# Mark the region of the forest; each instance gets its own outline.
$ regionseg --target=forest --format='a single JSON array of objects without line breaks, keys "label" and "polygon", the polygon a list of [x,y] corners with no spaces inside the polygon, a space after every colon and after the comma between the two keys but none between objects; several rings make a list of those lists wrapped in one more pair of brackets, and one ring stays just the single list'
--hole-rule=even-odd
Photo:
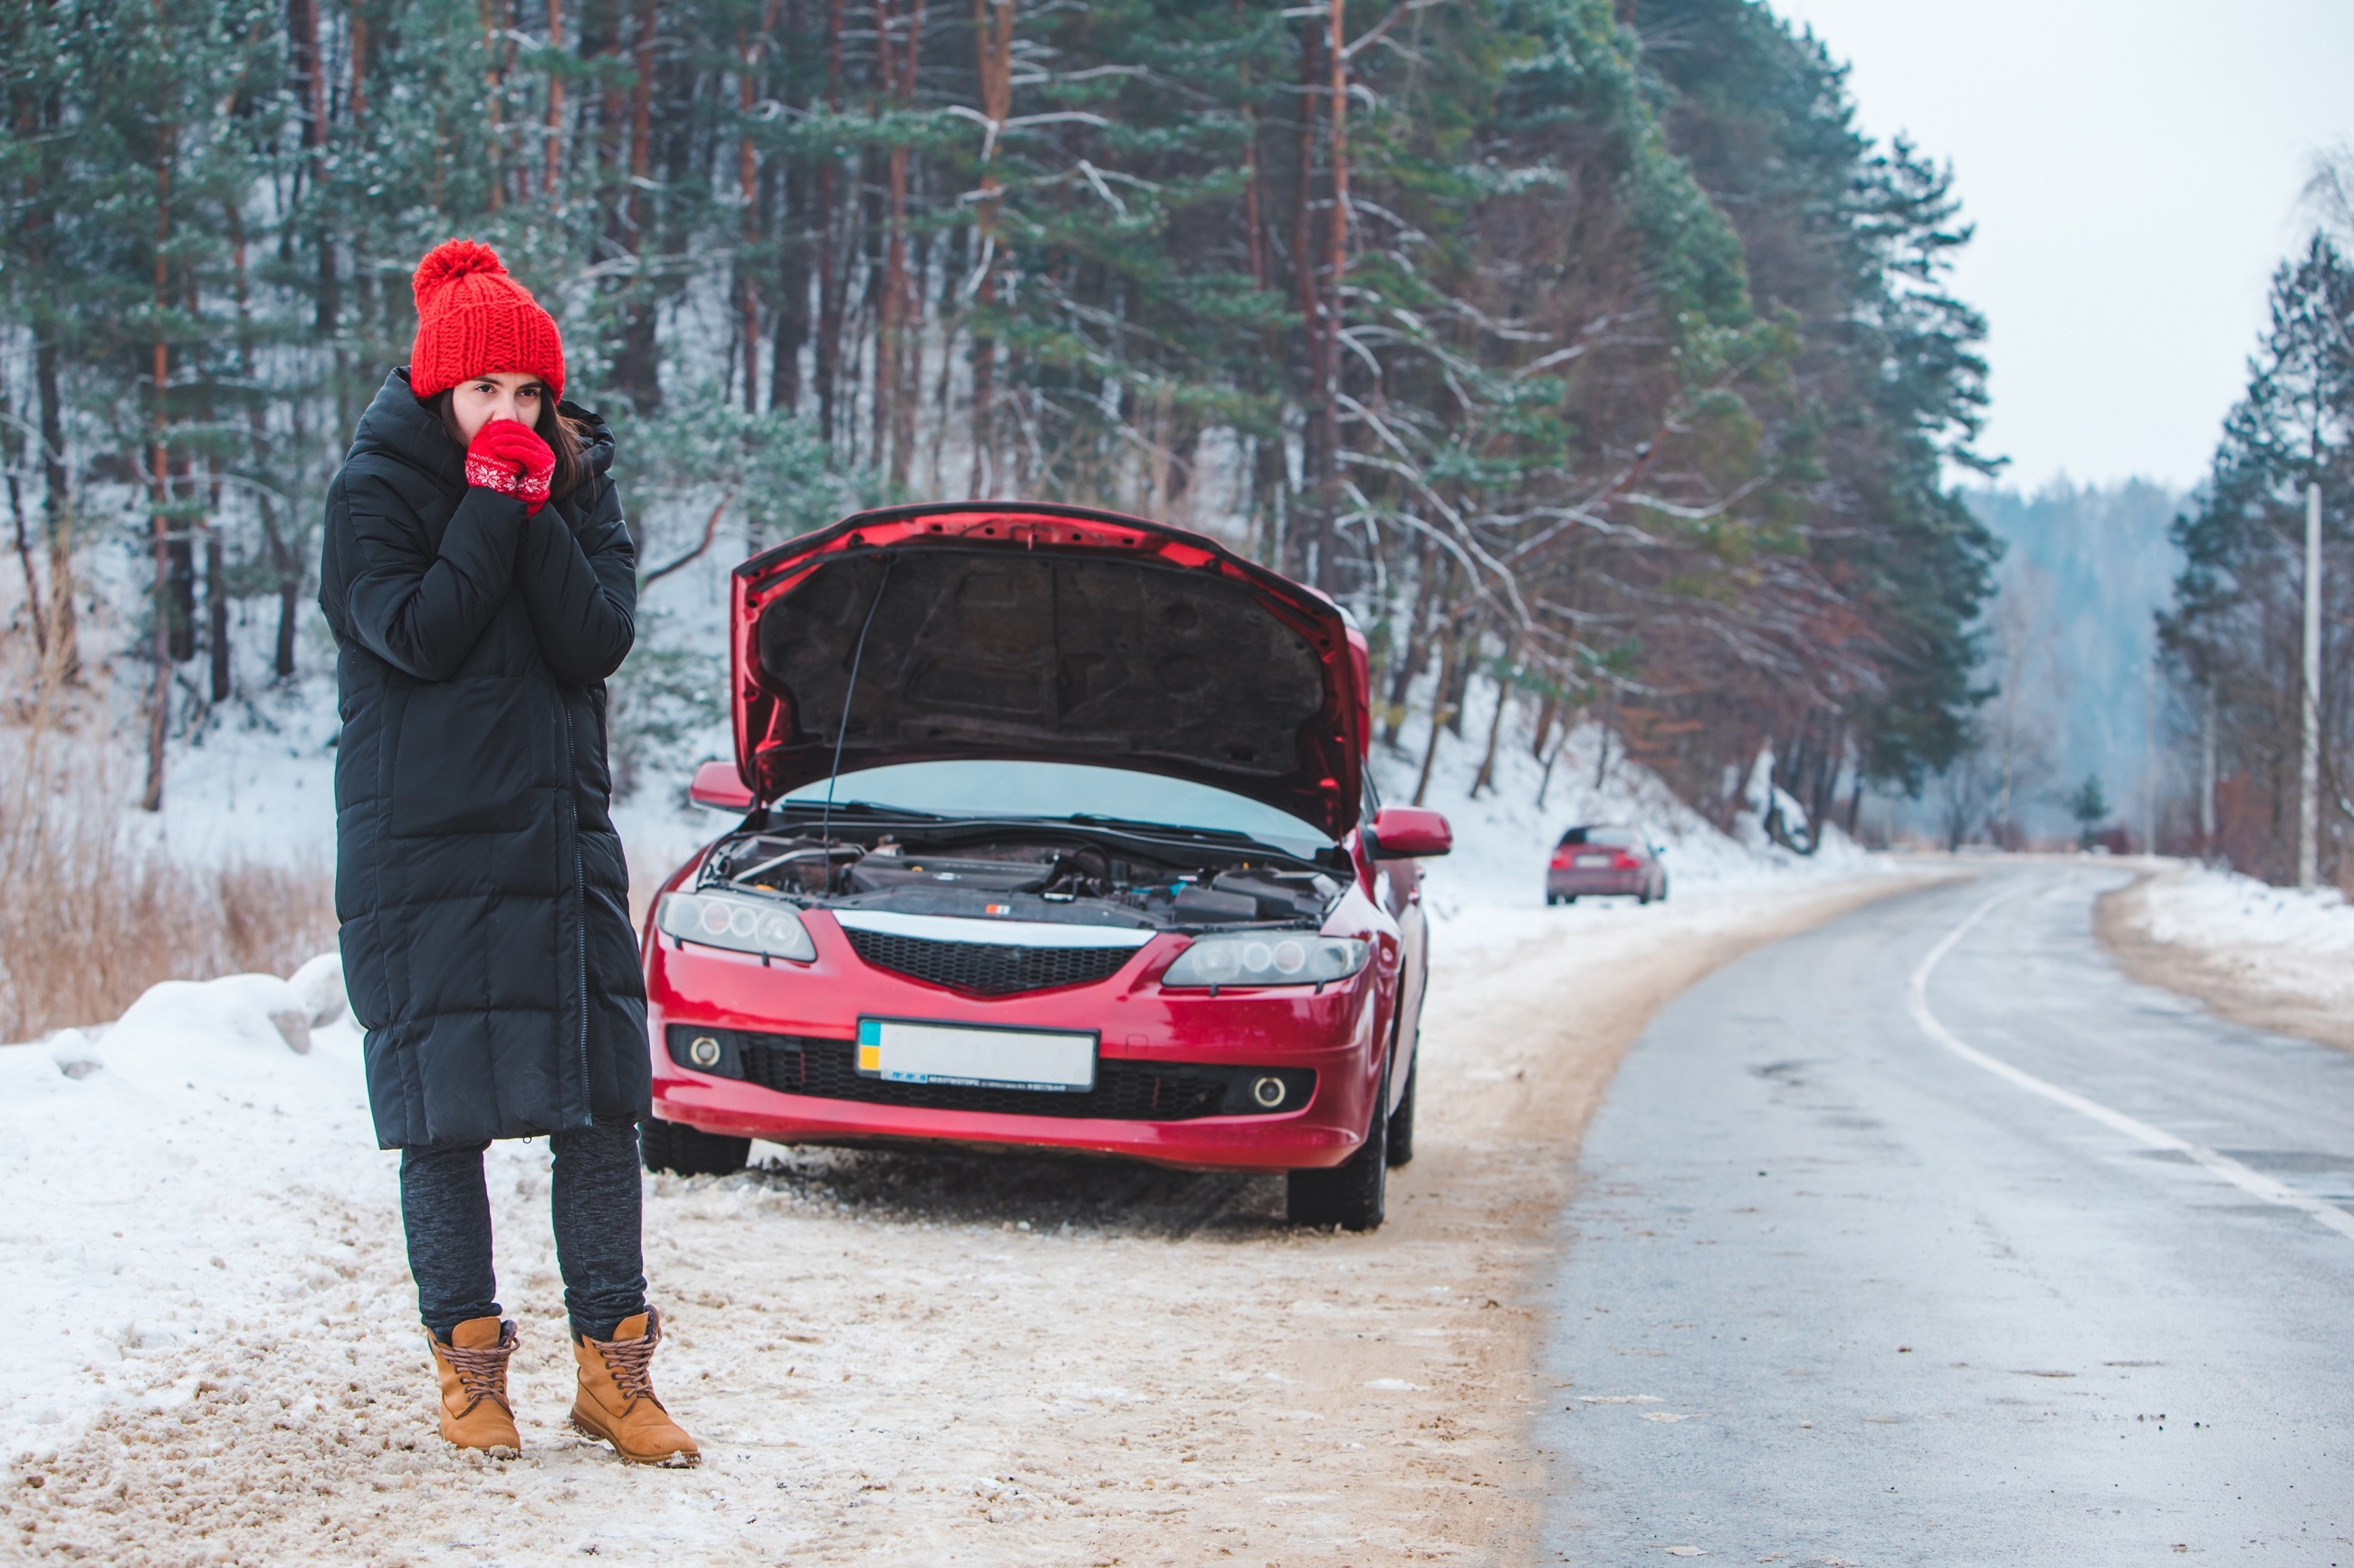
[{"label": "forest", "polygon": [[2247,392],[2227,418],[2207,479],[2172,528],[2183,562],[2158,630],[2177,706],[2175,747],[2190,812],[2174,835],[2178,846],[2278,884],[2296,881],[2305,683],[2302,676],[2307,493],[2318,488],[2322,549],[2317,857],[2320,878],[2343,886],[2354,869],[2346,849],[2354,837],[2354,534],[2349,534],[2345,498],[2354,491],[2354,160],[2322,162],[2309,193],[2320,221],[2303,248],[2282,262],[2272,280],[2269,324],[2251,361]]},{"label": "forest", "polygon": [[[1333,595],[1373,639],[1381,726],[1394,744],[1412,703],[1491,756],[1512,704],[1540,755],[1590,717],[1707,814],[1727,821],[1761,755],[1808,818],[1771,825],[1800,850],[1871,789],[1914,791],[1969,739],[1978,618],[1999,548],[1948,482],[1979,458],[1983,323],[1945,283],[1967,231],[1946,171],[1911,146],[1866,138],[1827,47],[1748,0],[6,0],[0,4],[0,440],[18,579],[11,633],[62,683],[111,678],[140,705],[156,804],[168,738],[304,672],[322,495],[360,408],[408,351],[415,260],[453,234],[490,242],[564,323],[571,397],[614,419],[644,585],[695,561],[728,560],[866,503],[986,494],[1105,503],[1197,526]],[[691,650],[650,634],[620,684],[646,726],[706,695]]]}]

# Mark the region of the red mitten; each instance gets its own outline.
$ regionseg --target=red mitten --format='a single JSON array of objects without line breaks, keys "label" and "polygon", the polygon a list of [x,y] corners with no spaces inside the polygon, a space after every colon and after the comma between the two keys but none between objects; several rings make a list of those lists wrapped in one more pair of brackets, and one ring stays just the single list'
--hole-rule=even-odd
[{"label": "red mitten", "polygon": [[466,451],[465,472],[470,486],[490,489],[525,502],[527,515],[535,514],[548,499],[555,461],[551,449],[533,429],[514,420],[501,418],[487,422],[476,434]]}]

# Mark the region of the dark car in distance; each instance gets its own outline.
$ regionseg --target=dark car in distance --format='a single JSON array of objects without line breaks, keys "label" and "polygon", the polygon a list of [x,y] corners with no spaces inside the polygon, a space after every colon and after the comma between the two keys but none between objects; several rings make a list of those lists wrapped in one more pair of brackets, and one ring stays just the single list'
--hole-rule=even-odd
[{"label": "dark car in distance", "polygon": [[1546,871],[1546,905],[1572,903],[1583,895],[1633,895],[1641,905],[1667,898],[1668,880],[1659,850],[1640,830],[1625,826],[1585,825],[1569,828],[1558,842]]}]

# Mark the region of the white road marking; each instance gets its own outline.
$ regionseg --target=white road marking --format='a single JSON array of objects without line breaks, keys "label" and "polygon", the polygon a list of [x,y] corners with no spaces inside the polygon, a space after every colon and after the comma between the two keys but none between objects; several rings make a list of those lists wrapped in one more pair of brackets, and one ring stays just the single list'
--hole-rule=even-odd
[{"label": "white road marking", "polygon": [[2331,1230],[2354,1240],[2354,1213],[2292,1189],[2218,1151],[2193,1143],[2047,1081],[1965,1044],[1938,1021],[1926,1003],[1925,986],[1937,963],[1991,910],[2024,890],[2014,889],[1985,901],[1929,952],[1911,974],[1907,1006],[1914,1021],[1932,1039],[1958,1056],[2024,1089],[2072,1109],[2150,1148],[2180,1153],[2224,1180],[2269,1202],[2301,1211]]}]

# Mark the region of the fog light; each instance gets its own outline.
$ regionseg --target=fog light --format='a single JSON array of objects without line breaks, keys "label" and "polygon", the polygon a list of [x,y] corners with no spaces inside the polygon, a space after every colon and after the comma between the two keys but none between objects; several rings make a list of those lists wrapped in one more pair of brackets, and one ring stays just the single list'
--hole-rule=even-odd
[{"label": "fog light", "polygon": [[688,1055],[695,1065],[706,1069],[716,1067],[721,1060],[722,1049],[719,1041],[709,1035],[701,1035],[694,1039],[689,1045]]},{"label": "fog light", "polygon": [[1288,1092],[1287,1086],[1281,1078],[1272,1075],[1263,1075],[1254,1080],[1250,1091],[1254,1102],[1263,1109],[1272,1110],[1280,1107],[1285,1101]]}]

